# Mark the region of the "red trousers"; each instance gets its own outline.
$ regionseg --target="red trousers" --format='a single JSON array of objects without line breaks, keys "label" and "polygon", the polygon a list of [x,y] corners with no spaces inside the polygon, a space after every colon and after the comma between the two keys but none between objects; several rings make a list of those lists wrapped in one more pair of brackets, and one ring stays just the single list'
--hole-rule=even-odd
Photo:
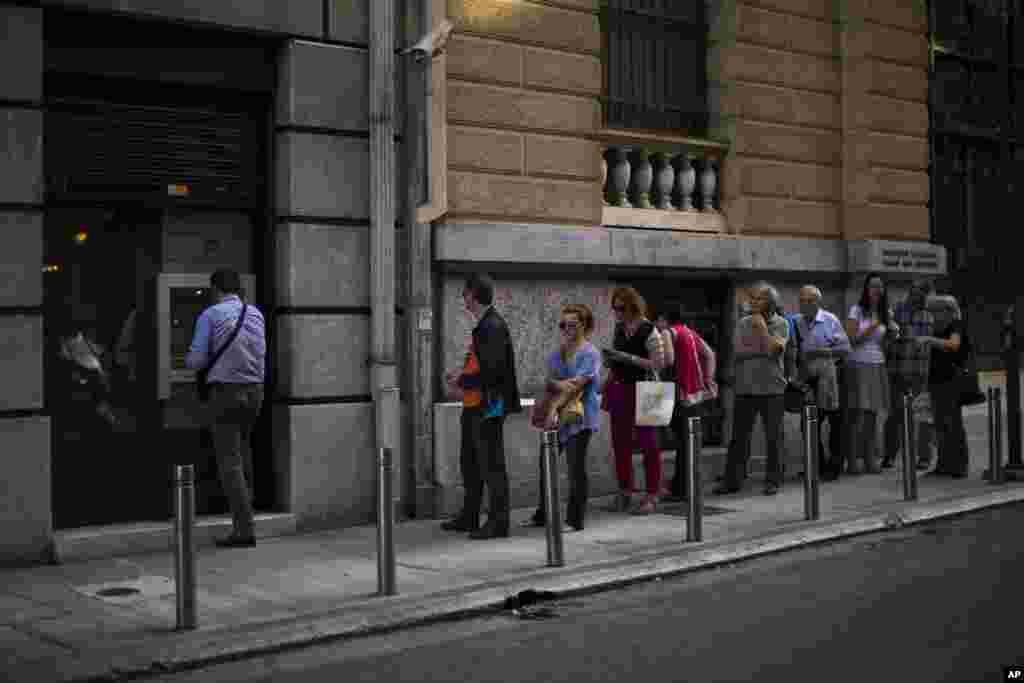
[{"label": "red trousers", "polygon": [[646,479],[646,490],[649,495],[658,495],[662,477],[662,466],[661,457],[657,444],[657,432],[655,427],[635,427],[635,410],[636,406],[635,385],[612,381],[606,386],[607,402],[611,425],[611,438],[618,482],[621,490],[629,494],[633,489],[633,453],[635,447],[639,447],[644,456]]}]

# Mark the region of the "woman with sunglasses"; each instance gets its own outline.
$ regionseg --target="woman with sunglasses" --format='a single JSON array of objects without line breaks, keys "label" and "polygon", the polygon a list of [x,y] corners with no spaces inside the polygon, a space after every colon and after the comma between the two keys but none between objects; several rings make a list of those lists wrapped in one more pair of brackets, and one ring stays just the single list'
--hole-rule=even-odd
[{"label": "woman with sunglasses", "polygon": [[629,510],[633,485],[633,446],[638,444],[644,456],[646,479],[646,496],[635,512],[643,515],[655,512],[662,475],[661,457],[657,444],[657,427],[635,427],[636,383],[646,380],[665,366],[662,337],[646,316],[646,303],[633,287],[620,287],[613,290],[611,297],[612,309],[616,323],[613,348],[604,350],[610,369],[610,379],[605,390],[612,431],[611,437],[620,492],[614,508],[619,511]]},{"label": "woman with sunglasses", "polygon": [[[594,317],[590,308],[584,304],[572,304],[562,307],[559,325],[560,346],[548,358],[546,392],[555,398],[548,403],[550,411],[545,428],[558,429],[559,448],[566,456],[569,478],[569,496],[567,505],[566,522],[573,530],[583,530],[588,493],[587,453],[591,435],[598,431],[600,422],[599,405],[599,380],[602,369],[601,355],[588,339],[594,328]],[[576,421],[559,424],[557,409],[576,396],[580,397],[584,414]],[[544,488],[541,487],[540,506],[527,522],[526,526],[545,526]]]}]

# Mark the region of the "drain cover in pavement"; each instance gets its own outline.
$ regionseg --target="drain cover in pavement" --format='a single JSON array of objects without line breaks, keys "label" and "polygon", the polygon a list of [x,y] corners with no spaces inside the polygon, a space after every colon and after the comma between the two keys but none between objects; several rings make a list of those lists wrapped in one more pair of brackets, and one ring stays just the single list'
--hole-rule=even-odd
[{"label": "drain cover in pavement", "polygon": [[168,577],[154,575],[145,575],[132,579],[123,579],[118,581],[72,586],[74,590],[87,596],[99,599],[112,604],[135,605],[155,600],[159,601],[174,597],[174,585],[172,580]]},{"label": "drain cover in pavement", "polygon": [[[669,505],[659,504],[658,511],[661,514],[677,516],[682,516],[684,517],[688,515],[688,505],[684,504]],[[701,507],[703,516],[712,516],[722,514],[734,513],[736,511],[731,509],[705,505]]]}]

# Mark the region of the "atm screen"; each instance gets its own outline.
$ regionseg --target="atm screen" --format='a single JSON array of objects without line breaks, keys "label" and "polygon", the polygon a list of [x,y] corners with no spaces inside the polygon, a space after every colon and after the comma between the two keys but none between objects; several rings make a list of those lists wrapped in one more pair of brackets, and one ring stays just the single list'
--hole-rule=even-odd
[{"label": "atm screen", "polygon": [[186,370],[185,359],[190,347],[195,327],[195,323],[199,315],[210,303],[209,288],[185,287],[170,288],[171,342],[171,369],[176,370]]}]

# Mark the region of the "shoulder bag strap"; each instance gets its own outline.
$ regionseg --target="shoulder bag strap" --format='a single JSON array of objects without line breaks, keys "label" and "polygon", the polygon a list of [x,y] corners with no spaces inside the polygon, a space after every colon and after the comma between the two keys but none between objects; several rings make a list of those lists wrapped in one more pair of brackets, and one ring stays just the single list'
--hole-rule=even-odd
[{"label": "shoulder bag strap", "polygon": [[243,308],[235,326],[227,340],[214,354],[210,361],[202,372],[207,375],[219,360],[228,347],[230,347],[237,337],[244,322],[247,310],[247,304],[243,304]]}]

